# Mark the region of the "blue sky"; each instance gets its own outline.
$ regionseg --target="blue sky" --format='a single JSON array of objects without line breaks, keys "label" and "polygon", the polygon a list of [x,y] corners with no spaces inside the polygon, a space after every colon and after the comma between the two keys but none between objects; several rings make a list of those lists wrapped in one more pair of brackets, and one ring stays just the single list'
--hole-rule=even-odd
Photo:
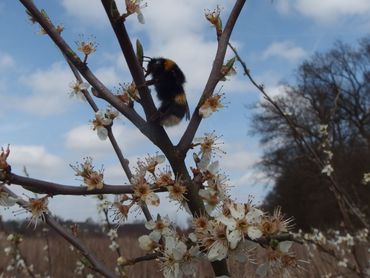
[{"label": "blue sky", "polygon": [[[11,155],[9,160],[15,173],[21,174],[24,165],[32,177],[70,184],[79,185],[69,164],[80,160],[87,155],[93,156],[96,166],[105,165],[106,182],[123,184],[126,180],[108,143],[100,141],[91,129],[89,122],[93,117],[93,113],[86,103],[69,98],[69,82],[74,80],[60,53],[47,36],[38,35],[38,27],[29,22],[22,6],[18,1],[0,0],[0,119],[0,146],[11,144]],[[337,39],[353,45],[370,31],[370,0],[273,0],[252,0],[247,2],[233,33],[232,41],[258,81],[265,84],[267,91],[274,95],[279,94],[283,88],[282,82],[294,82],[294,72],[298,65],[317,51],[327,51]],[[163,56],[175,60],[187,77],[186,89],[191,111],[197,102],[208,76],[216,46],[214,31],[204,17],[204,9],[214,9],[218,3],[223,9],[222,14],[225,21],[234,1],[192,0],[147,0],[148,7],[142,10],[147,24],[141,25],[133,14],[127,21],[127,27],[133,41],[139,38],[148,56]],[[247,109],[262,98],[240,73],[222,84],[228,106],[202,122],[197,137],[213,130],[222,137],[227,154],[219,158],[223,171],[230,176],[231,194],[240,201],[246,200],[249,194],[255,195],[258,202],[269,189],[262,173],[252,166],[258,161],[262,151],[257,138],[249,136],[251,110]],[[82,35],[87,38],[94,36],[99,45],[97,51],[88,60],[90,67],[110,89],[117,88],[119,83],[131,81],[124,61],[100,2],[96,0],[75,0],[34,1],[41,8],[45,9],[55,24],[61,23],[65,28],[62,35],[71,46],[77,48],[75,43]],[[115,133],[125,155],[130,158],[132,167],[137,158],[157,151],[124,117],[115,121]],[[95,202],[92,198],[56,197],[50,202],[51,211],[64,218],[84,219],[88,217],[96,218]],[[174,128],[168,129],[171,139],[176,143],[186,127],[187,121]],[[168,202],[164,199],[161,211],[168,211]],[[9,210],[1,213],[7,218],[12,216]],[[124,0],[117,1],[122,11]],[[98,102],[101,108],[105,107],[104,103]]]}]

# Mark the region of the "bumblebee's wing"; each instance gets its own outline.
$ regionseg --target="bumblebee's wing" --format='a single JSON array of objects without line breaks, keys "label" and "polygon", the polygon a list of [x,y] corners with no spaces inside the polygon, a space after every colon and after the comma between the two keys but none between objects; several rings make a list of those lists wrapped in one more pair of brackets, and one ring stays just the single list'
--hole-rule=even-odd
[{"label": "bumblebee's wing", "polygon": [[173,68],[171,72],[175,80],[176,80],[176,84],[182,86],[185,82],[186,81],[185,76],[181,70],[176,64],[174,68]]},{"label": "bumblebee's wing", "polygon": [[185,113],[186,120],[190,120],[190,111],[187,100],[186,101],[185,105],[186,107],[186,115]]}]

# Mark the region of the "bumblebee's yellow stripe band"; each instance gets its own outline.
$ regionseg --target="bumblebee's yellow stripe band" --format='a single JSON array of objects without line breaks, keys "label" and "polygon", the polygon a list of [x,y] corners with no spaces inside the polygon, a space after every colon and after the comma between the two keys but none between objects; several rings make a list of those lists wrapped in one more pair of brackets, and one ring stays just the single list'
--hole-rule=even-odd
[{"label": "bumblebee's yellow stripe band", "polygon": [[165,59],[164,63],[164,67],[166,71],[171,70],[175,64],[175,62],[169,59]]},{"label": "bumblebee's yellow stripe band", "polygon": [[174,99],[175,103],[182,105],[185,105],[186,103],[187,102],[185,93],[181,93],[181,94],[176,95]]}]

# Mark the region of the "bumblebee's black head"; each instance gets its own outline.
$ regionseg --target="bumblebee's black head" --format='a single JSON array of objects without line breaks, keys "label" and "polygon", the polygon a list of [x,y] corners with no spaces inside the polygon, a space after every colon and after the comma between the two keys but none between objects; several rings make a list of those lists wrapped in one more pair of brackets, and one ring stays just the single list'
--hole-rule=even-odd
[{"label": "bumblebee's black head", "polygon": [[177,71],[181,71],[173,60],[165,58],[153,58],[151,59],[150,59],[147,65],[146,71],[146,75],[144,76],[148,76],[150,73],[155,78],[162,74],[166,72]]}]

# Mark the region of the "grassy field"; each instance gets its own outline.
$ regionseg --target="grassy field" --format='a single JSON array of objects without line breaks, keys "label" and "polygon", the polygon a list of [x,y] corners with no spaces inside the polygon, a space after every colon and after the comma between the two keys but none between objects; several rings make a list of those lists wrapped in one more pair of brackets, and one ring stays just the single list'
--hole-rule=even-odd
[{"label": "grassy field", "polygon": [[[80,257],[76,252],[71,250],[68,243],[57,235],[52,232],[48,232],[47,235],[38,230],[32,233],[32,229],[28,229],[27,233],[24,237],[23,241],[20,245],[21,252],[29,265],[33,263],[34,269],[34,273],[41,274],[43,278],[45,273],[50,273],[52,277],[85,277],[90,271],[85,271],[83,275],[78,275],[74,272],[77,262]],[[303,246],[295,245],[293,248],[298,258],[310,262],[302,264],[306,270],[294,276],[303,278],[330,277],[360,277],[344,267],[338,267],[338,261],[331,256],[325,253],[317,251],[313,251],[311,257],[308,256],[308,252]],[[112,269],[114,268],[117,257],[116,253],[112,251],[108,248],[110,242],[108,238],[98,232],[85,231],[81,236],[88,247],[98,257]],[[119,243],[124,256],[131,259],[145,254],[138,248],[137,236],[146,230],[135,231],[135,229],[129,229],[120,233]],[[159,269],[159,265],[154,261],[149,262],[143,262],[126,268],[130,277],[144,278],[149,277],[162,277]],[[234,262],[229,262],[230,267],[234,277],[255,277],[256,264],[241,264]],[[9,257],[5,256],[3,251],[9,244],[4,233],[0,233],[0,273],[4,272],[4,276],[0,277],[16,277],[8,274],[5,270],[9,262]],[[213,277],[211,267],[205,262],[199,262],[198,272],[194,277]],[[262,261],[263,250],[255,250],[255,256],[257,263]],[[49,252],[43,248],[47,245],[47,239],[49,243]],[[279,277],[276,274],[269,277]],[[27,277],[27,275],[21,275],[20,277]],[[95,274],[94,277],[100,277]],[[324,276],[329,274],[333,276]],[[49,262],[46,258],[49,257]],[[351,257],[349,261],[351,264]]]}]

